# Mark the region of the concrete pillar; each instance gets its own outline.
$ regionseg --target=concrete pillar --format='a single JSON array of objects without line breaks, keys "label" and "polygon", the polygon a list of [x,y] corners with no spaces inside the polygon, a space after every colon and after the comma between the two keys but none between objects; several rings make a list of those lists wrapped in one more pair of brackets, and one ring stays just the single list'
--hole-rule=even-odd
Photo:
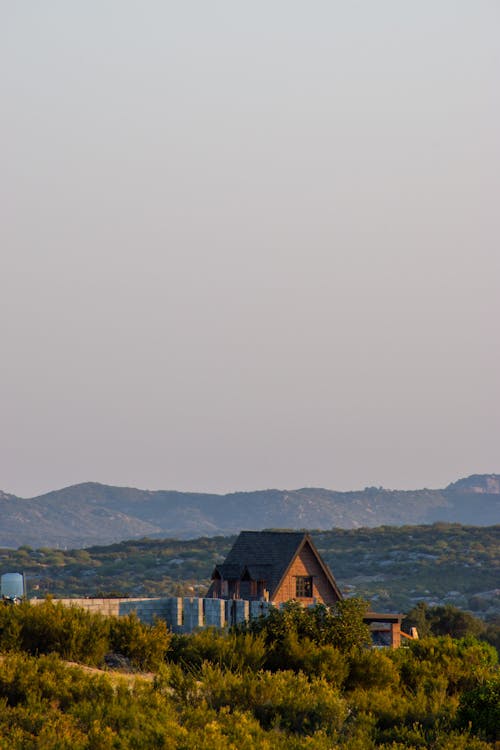
[{"label": "concrete pillar", "polygon": [[188,633],[198,628],[203,627],[203,600],[199,598],[183,598],[183,632]]},{"label": "concrete pillar", "polygon": [[137,612],[139,619],[143,622],[148,625],[153,625],[155,615],[157,615],[157,611],[158,607],[157,600],[148,600],[137,603]]},{"label": "concrete pillar", "polygon": [[203,599],[204,619],[205,625],[219,628],[223,628],[226,624],[225,607],[225,601],[221,599]]},{"label": "concrete pillar", "polygon": [[233,626],[249,620],[249,601],[238,599],[231,599],[226,601],[226,621],[229,626]]},{"label": "concrete pillar", "polygon": [[164,600],[163,609],[163,616],[168,626],[173,632],[177,633],[181,631],[183,626],[183,599],[179,597],[172,597]]}]

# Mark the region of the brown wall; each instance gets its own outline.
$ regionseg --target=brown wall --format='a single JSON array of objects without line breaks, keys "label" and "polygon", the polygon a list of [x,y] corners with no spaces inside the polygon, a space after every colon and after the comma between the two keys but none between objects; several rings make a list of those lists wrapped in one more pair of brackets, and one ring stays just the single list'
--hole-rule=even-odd
[{"label": "brown wall", "polygon": [[[65,606],[76,606],[87,610],[93,613],[102,614],[108,616],[118,616],[120,613],[120,605],[123,603],[129,605],[133,603],[140,607],[140,602],[147,602],[152,600],[145,597],[132,599],[118,598],[114,599],[104,598],[71,598],[53,599],[53,603],[61,603]],[[29,600],[31,605],[39,605],[44,603],[46,599],[40,599],[34,598]]]},{"label": "brown wall", "polygon": [[292,599],[296,599],[296,576],[313,576],[313,598],[300,598],[300,601],[306,604],[312,604],[315,599],[317,603],[324,603],[330,605],[337,601],[337,597],[316,557],[307,542],[292,564],[281,586],[273,597],[273,601],[278,604]]}]

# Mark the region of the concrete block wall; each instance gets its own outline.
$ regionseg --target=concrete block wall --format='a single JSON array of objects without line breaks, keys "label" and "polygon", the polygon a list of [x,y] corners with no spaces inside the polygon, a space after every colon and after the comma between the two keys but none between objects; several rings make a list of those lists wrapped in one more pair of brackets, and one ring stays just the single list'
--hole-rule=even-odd
[{"label": "concrete block wall", "polygon": [[[93,613],[98,613],[107,616],[117,616],[120,614],[125,614],[125,612],[120,612],[120,608],[124,603],[127,607],[131,603],[136,610],[143,601],[152,601],[146,598],[128,599],[115,598],[111,599],[97,598],[65,598],[63,599],[53,599],[53,603],[60,603],[66,606],[77,606]],[[43,603],[46,599],[30,599],[30,604],[35,606]]]},{"label": "concrete block wall", "polygon": [[[53,599],[54,603],[60,603],[66,606],[75,606],[107,616],[125,616],[134,611],[140,620],[152,626],[156,618],[163,619],[174,633],[189,633],[200,628],[209,627],[223,628],[268,615],[271,609],[277,606],[282,607],[286,604],[263,601],[232,600],[168,597],[170,598],[102,599]],[[386,633],[391,646],[396,649],[401,643],[400,621],[389,621],[377,624],[377,618],[370,620],[372,630]],[[43,603],[45,599],[31,599],[30,603],[35,606]]]},{"label": "concrete block wall", "polygon": [[[140,620],[150,625],[154,624],[155,618],[163,619],[172,631],[178,633],[189,633],[199,628],[208,627],[222,628],[240,623],[267,614],[273,606],[271,602],[263,601],[232,600],[170,597],[168,598],[101,599],[91,598],[69,599],[53,599],[55,603],[59,602],[66,606],[75,606],[107,616],[125,616],[135,612]],[[36,605],[42,603],[45,599],[31,599],[31,604]]]},{"label": "concrete block wall", "polygon": [[156,617],[165,620],[168,608],[168,599],[145,599],[140,601],[126,600],[121,601],[119,607],[118,615],[123,616],[135,612],[139,619],[149,625],[153,625]]}]

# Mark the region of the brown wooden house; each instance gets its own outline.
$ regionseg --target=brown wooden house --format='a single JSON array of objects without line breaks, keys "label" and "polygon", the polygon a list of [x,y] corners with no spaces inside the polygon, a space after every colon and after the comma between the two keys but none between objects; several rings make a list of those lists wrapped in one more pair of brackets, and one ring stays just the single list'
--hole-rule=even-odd
[{"label": "brown wooden house", "polygon": [[212,583],[207,594],[207,598],[258,600],[265,599],[278,604],[293,599],[301,601],[305,604],[322,603],[330,606],[343,597],[328,567],[323,561],[309,535],[303,532],[243,531],[238,537],[224,562],[216,566],[212,575]]}]

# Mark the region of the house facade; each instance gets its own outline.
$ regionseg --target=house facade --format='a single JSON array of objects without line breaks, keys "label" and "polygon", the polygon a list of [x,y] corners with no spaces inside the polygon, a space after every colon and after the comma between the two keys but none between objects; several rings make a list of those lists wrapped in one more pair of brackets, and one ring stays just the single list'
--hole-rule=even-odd
[{"label": "house facade", "polygon": [[300,601],[305,605],[320,603],[331,605],[343,597],[328,566],[324,563],[309,534],[303,532],[243,531],[238,537],[224,562],[216,566],[212,574],[212,582],[206,597],[223,599],[266,600],[279,604],[294,599]]}]

